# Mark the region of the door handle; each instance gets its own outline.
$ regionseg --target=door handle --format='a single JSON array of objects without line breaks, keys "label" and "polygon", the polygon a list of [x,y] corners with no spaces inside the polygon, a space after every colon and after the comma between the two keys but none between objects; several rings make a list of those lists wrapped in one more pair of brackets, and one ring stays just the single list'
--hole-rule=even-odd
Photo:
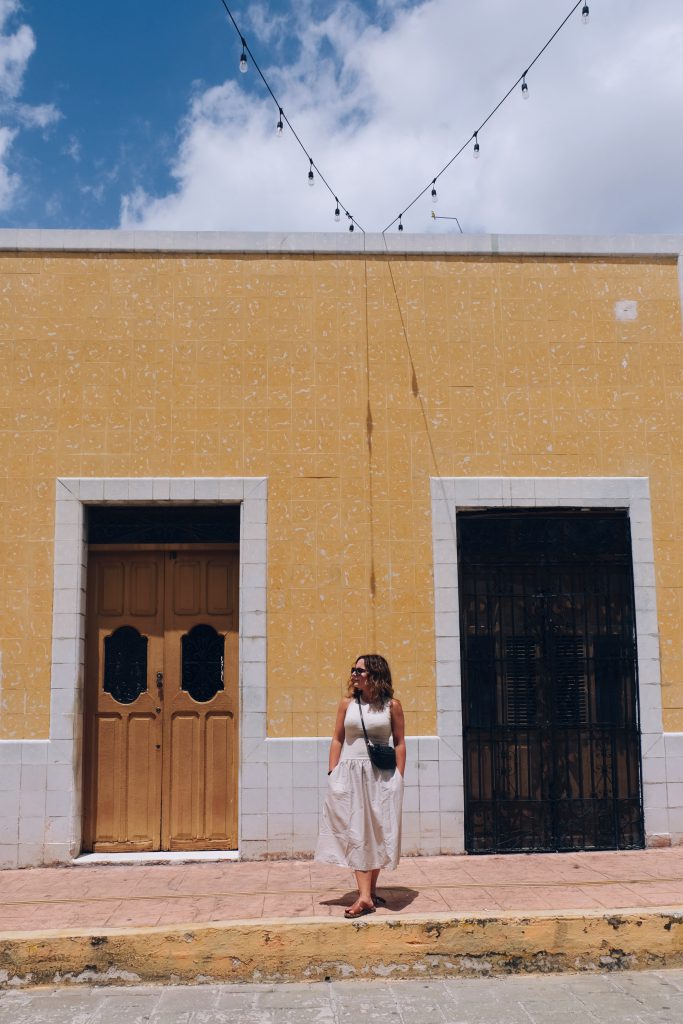
[{"label": "door handle", "polygon": [[163,672],[159,671],[156,674],[156,684],[160,697],[163,693]]}]

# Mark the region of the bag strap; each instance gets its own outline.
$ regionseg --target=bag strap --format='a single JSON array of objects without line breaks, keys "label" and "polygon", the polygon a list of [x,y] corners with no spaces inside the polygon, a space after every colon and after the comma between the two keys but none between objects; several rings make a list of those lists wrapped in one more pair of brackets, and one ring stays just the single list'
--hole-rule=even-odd
[{"label": "bag strap", "polygon": [[362,708],[360,697],[360,693],[358,693],[356,697],[357,703],[358,703],[360,716],[366,745],[368,751],[368,755],[370,756],[371,748],[363,717]]}]

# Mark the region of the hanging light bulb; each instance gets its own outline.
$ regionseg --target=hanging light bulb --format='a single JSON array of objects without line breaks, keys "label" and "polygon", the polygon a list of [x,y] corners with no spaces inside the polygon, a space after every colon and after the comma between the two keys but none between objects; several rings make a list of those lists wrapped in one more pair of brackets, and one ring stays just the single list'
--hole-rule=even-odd
[{"label": "hanging light bulb", "polygon": [[589,7],[586,2],[583,6],[581,14],[582,18],[583,24],[588,24],[590,17],[590,12]]},{"label": "hanging light bulb", "polygon": [[401,218],[402,215],[399,215],[398,231],[402,232],[404,229]]},{"label": "hanging light bulb", "polygon": [[337,198],[338,197],[335,197],[335,201],[336,205],[334,213],[334,218],[336,222],[340,222],[340,215],[339,202]]},{"label": "hanging light bulb", "polygon": [[438,203],[438,197],[436,187],[436,179],[434,179],[432,183],[431,195],[432,203]]},{"label": "hanging light bulb", "polygon": [[310,187],[314,187],[314,181],[313,162],[312,158],[309,158],[310,162],[310,166],[308,174],[308,183]]},{"label": "hanging light bulb", "polygon": [[528,85],[526,81],[526,71],[522,78],[521,89],[523,99],[528,100],[529,96],[529,90]]},{"label": "hanging light bulb", "polygon": [[478,159],[480,155],[480,146],[478,140],[478,133],[474,131],[474,137],[473,158]]},{"label": "hanging light bulb", "polygon": [[349,226],[349,231],[352,232],[354,231],[354,225],[352,221]]},{"label": "hanging light bulb", "polygon": [[281,136],[283,132],[283,112],[282,108],[279,108],[279,117],[278,121],[276,125],[276,132],[277,136]]},{"label": "hanging light bulb", "polygon": [[241,38],[242,46],[242,51],[239,62],[239,69],[241,73],[246,73],[248,69],[248,65],[246,51],[246,43],[244,39],[245,38]]}]

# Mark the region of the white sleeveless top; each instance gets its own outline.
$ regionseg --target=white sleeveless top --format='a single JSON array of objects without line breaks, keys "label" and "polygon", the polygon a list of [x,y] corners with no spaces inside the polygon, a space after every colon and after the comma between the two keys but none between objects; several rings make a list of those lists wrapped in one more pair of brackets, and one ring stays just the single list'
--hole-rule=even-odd
[{"label": "white sleeveless top", "polygon": [[[369,758],[365,742],[358,703],[354,698],[347,709],[344,722],[345,732],[345,739],[341,754],[340,761],[352,760]],[[390,702],[387,703],[381,711],[374,710],[367,703],[362,702],[363,718],[370,742],[388,743],[392,735]]]}]

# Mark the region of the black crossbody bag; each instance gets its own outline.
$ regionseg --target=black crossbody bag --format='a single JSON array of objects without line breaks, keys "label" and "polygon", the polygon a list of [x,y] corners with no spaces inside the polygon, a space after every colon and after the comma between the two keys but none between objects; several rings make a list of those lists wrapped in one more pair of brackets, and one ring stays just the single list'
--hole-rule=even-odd
[{"label": "black crossbody bag", "polygon": [[372,743],[369,740],[363,717],[360,695],[357,695],[356,699],[358,703],[362,726],[366,745],[371,762],[377,767],[381,769],[396,769],[396,756],[394,747],[388,744]]}]

